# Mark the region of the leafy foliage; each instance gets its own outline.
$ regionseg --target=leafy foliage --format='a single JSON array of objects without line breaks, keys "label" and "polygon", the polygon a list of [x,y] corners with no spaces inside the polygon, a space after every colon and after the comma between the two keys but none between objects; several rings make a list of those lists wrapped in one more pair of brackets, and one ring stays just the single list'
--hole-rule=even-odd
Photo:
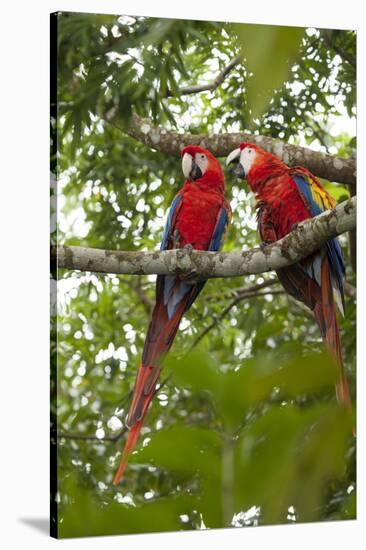
[{"label": "leafy foliage", "polygon": [[[311,314],[284,294],[272,274],[242,280],[210,280],[182,324],[162,376],[171,375],[153,401],[140,442],[120,488],[110,484],[122,450],[124,422],[154,298],[154,277],[101,275],[63,271],[58,273],[58,315],[53,324],[54,333],[52,383],[57,385],[57,397],[51,407],[57,413],[58,439],[58,518],[59,536],[78,536],[337,519],[355,518],[355,444],[350,432],[350,419],[334,403],[334,367],[324,355],[319,333]],[[256,52],[247,27],[230,24],[104,15],[61,13],[59,17],[58,74],[58,116],[52,127],[57,127],[58,226],[53,235],[54,242],[112,249],[151,249],[158,248],[168,206],[183,181],[178,161],[139,144],[125,133],[132,111],[183,131],[200,132],[249,130],[347,157],[355,152],[355,137],[347,131],[333,131],[355,114],[355,33],[309,29],[288,37],[286,28],[261,26],[258,30],[264,50],[269,44],[284,41],[283,56],[291,60],[285,69],[282,63],[268,67],[265,57]],[[252,248],[258,241],[252,199],[243,184],[234,183],[228,174],[228,194],[235,214],[224,249]],[[355,335],[355,300],[347,296],[346,315],[341,324],[346,368],[354,394]],[[241,51],[244,57],[213,92],[180,96],[179,88],[211,80]],[[351,192],[347,186],[324,181],[329,191],[340,201]],[[347,279],[355,285],[355,276],[347,260]],[[269,282],[236,300],[241,291]],[[348,239],[342,235],[342,245],[348,258]],[[117,112],[111,125],[107,114]]]}]

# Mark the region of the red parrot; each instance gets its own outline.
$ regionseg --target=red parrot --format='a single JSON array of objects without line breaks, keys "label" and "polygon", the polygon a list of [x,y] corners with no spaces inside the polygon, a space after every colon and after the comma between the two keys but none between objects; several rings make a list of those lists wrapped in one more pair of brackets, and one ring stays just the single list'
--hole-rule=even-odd
[{"label": "red parrot", "polygon": [[[182,170],[186,179],[182,188],[175,197],[171,205],[160,249],[165,250],[177,248],[217,251],[221,248],[226,230],[231,218],[231,208],[224,195],[225,182],[223,172],[219,162],[209,151],[197,146],[186,146],[182,152]],[[157,276],[156,287],[156,301],[145,342],[140,366],[138,370],[127,422],[130,429],[127,441],[124,448],[120,465],[113,481],[115,485],[119,483],[127,464],[129,456],[136,445],[143,422],[154,394],[161,370],[161,360],[171,346],[182,318],[203,288],[205,281],[191,282],[172,275],[166,276]]]},{"label": "red parrot", "polygon": [[[271,243],[285,236],[300,222],[317,215],[326,210],[335,206],[335,201],[327,192],[316,177],[304,167],[289,167],[276,156],[251,143],[241,143],[239,147],[230,153],[226,161],[227,165],[235,162],[234,174],[241,179],[245,179],[256,198],[258,227],[261,240],[265,243]],[[311,309],[318,324],[325,346],[335,359],[339,369],[339,376],[336,386],[337,400],[351,410],[350,393],[344,369],[339,328],[336,311],[336,303],[340,311],[344,315],[344,291],[343,284],[345,269],[341,248],[337,239],[331,239],[318,251],[296,264],[277,270],[277,275],[285,290],[296,299],[302,302]]]}]

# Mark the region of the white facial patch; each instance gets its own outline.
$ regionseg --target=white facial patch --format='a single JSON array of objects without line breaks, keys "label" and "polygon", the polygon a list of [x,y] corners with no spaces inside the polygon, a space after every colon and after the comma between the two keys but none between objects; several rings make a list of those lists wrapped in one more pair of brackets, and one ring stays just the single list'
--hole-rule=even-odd
[{"label": "white facial patch", "polygon": [[192,166],[193,160],[191,155],[187,153],[186,152],[183,156],[182,161],[182,170],[185,177],[186,178],[188,179],[190,175],[191,169],[192,171]]},{"label": "white facial patch", "polygon": [[245,147],[241,152],[240,157],[240,163],[244,169],[245,175],[246,176],[248,175],[256,157],[256,152],[253,148],[249,147]]},{"label": "white facial patch", "polygon": [[195,163],[197,164],[201,171],[202,175],[204,175],[207,169],[208,165],[208,159],[206,155],[202,153],[196,153],[195,156]]}]

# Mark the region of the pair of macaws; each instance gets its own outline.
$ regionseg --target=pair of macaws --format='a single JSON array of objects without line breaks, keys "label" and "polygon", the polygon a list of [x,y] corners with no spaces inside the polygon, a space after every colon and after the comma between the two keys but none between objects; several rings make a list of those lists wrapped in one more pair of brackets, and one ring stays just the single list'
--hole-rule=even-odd
[{"label": "pair of macaws", "polygon": [[[322,186],[315,176],[303,167],[290,168],[277,157],[254,144],[243,143],[228,155],[227,164],[235,164],[234,173],[241,180],[246,180],[257,200],[258,225],[260,237],[263,243],[274,242],[289,233],[296,224],[334,206],[335,202]],[[216,251],[220,250],[231,218],[231,207],[224,194],[225,186],[224,173],[218,160],[207,150],[197,146],[186,146],[182,152],[182,167],[185,183],[174,199],[170,209],[161,245],[161,250],[176,248]],[[203,288],[205,281],[190,282],[171,275],[158,275],[156,285],[156,301],[146,338],[127,420],[130,429],[119,468],[112,483],[118,484],[126,467],[128,459],[136,444],[147,410],[154,395],[161,370],[161,360],[170,348],[182,318]],[[351,401],[343,364],[339,328],[336,313],[336,303],[343,314],[344,302],[343,280],[345,269],[340,245],[336,239],[332,239],[318,251],[300,262],[277,271],[278,278],[287,292],[312,310],[327,349],[335,358],[339,371],[336,393],[338,400],[351,409]]]}]

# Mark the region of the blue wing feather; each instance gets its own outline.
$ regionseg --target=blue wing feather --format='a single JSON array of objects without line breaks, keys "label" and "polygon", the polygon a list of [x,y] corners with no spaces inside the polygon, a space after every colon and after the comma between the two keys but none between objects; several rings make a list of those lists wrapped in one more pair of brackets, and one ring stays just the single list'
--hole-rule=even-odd
[{"label": "blue wing feather", "polygon": [[211,251],[219,251],[221,247],[223,240],[224,235],[229,222],[229,215],[227,209],[223,206],[220,211],[217,217],[216,223],[208,250]]},{"label": "blue wing feather", "polygon": [[[331,239],[326,244],[326,251],[330,267],[333,280],[341,295],[341,296],[343,302],[343,280],[345,273],[345,268],[342,251],[339,243],[337,239]],[[312,189],[312,182],[304,177],[298,176],[292,176],[303,198],[309,209],[310,214],[313,217],[318,215],[327,209],[322,197],[319,193],[315,195]],[[319,267],[317,264],[317,255],[316,255],[311,267],[319,284],[320,274],[317,278]]]},{"label": "blue wing feather", "polygon": [[171,205],[168,216],[167,222],[165,227],[163,236],[160,248],[160,250],[166,250],[167,248],[169,238],[172,228],[172,223],[174,216],[176,213],[178,205],[180,205],[182,198],[182,194],[178,193],[175,197]]},{"label": "blue wing feather", "polygon": [[311,183],[304,178],[300,176],[292,176],[296,184],[308,207],[312,217],[319,215],[326,208],[322,208],[315,200],[313,195],[311,191]]},{"label": "blue wing feather", "polygon": [[[174,276],[158,276],[158,280],[160,280],[160,284],[158,286],[161,290],[164,304],[167,308],[168,315],[169,319],[173,316],[178,306],[180,301],[188,291],[189,287],[183,283],[179,283]],[[161,243],[160,250],[167,250],[169,242],[169,239],[174,228],[175,220],[177,214],[183,197],[181,193],[178,193],[173,200],[170,208]]]}]

